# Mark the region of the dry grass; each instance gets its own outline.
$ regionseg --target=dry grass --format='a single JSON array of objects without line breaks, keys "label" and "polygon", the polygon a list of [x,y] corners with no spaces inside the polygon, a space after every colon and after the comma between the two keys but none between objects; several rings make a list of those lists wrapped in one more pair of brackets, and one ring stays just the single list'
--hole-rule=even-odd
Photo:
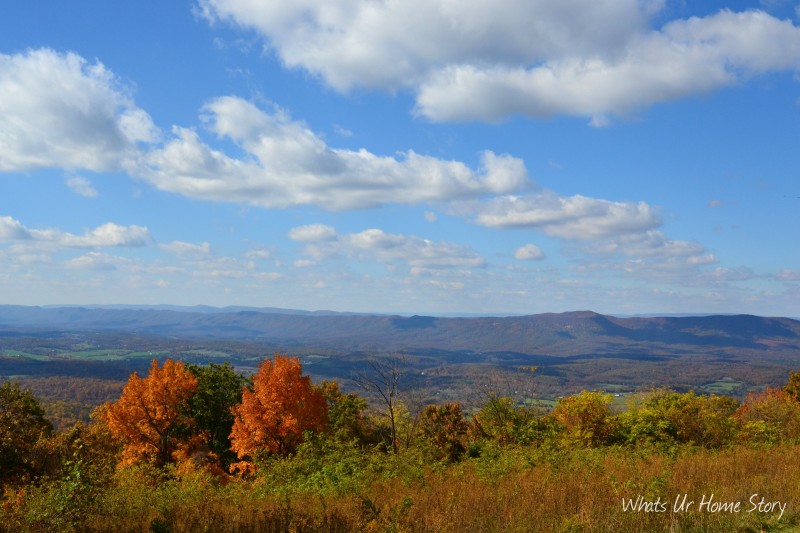
[{"label": "dry grass", "polygon": [[[57,494],[31,492],[26,507],[17,515],[0,513],[0,531],[62,531],[249,532],[418,532],[422,533],[519,532],[732,532],[791,531],[800,521],[800,446],[783,445],[758,449],[740,447],[719,451],[685,449],[675,456],[626,448],[608,448],[545,452],[538,448],[500,450],[494,454],[436,470],[429,468],[411,476],[379,476],[359,488],[337,495],[302,492],[283,497],[256,490],[250,482],[241,481],[221,486],[198,474],[150,486],[134,476],[118,478],[115,484],[85,508],[80,521],[71,523],[42,520]],[[623,511],[622,499],[641,497],[665,502],[665,513]],[[752,493],[787,505],[779,521],[779,511],[767,513],[747,512]],[[742,501],[740,512],[711,512],[697,509],[700,500],[713,494],[716,501]],[[674,499],[685,494],[697,503],[688,511],[673,512]],[[419,467],[409,459],[409,468]]]}]

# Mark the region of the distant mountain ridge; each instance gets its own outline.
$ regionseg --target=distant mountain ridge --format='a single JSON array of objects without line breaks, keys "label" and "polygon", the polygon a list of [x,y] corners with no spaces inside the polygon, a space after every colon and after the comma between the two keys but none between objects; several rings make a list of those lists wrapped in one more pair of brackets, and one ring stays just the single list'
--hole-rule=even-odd
[{"label": "distant mountain ridge", "polygon": [[153,307],[91,306],[34,307],[2,305],[0,309],[0,333],[23,330],[89,331],[151,334],[192,339],[255,340],[290,346],[313,346],[340,350],[508,352],[558,357],[589,356],[627,357],[701,353],[722,356],[728,353],[797,353],[800,359],[800,321],[788,318],[733,315],[638,317],[623,318],[584,311],[501,317],[445,317],[356,314],[319,311],[307,312],[266,308],[226,308],[157,306]]},{"label": "distant mountain ridge", "polygon": [[135,310],[161,310],[181,312],[203,313],[205,314],[245,312],[249,311],[267,313],[299,315],[363,315],[372,313],[342,312],[323,310],[310,311],[285,308],[242,306],[231,306],[219,307],[204,305],[187,306],[163,304],[150,305],[120,304],[111,304],[107,305],[97,304],[87,305],[50,305],[40,306],[44,309],[75,308],[94,309]]}]

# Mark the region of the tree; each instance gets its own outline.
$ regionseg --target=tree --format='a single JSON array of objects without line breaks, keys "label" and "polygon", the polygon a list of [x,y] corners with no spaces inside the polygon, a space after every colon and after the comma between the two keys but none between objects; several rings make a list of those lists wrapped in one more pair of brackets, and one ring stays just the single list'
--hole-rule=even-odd
[{"label": "tree", "polygon": [[288,455],[303,441],[303,432],[308,431],[320,432],[326,430],[328,414],[326,400],[321,390],[313,385],[309,377],[302,375],[302,366],[298,358],[276,354],[272,360],[266,358],[254,376],[252,390],[247,388],[243,391],[241,404],[234,408],[235,419],[230,437],[233,451],[242,459],[264,452]]},{"label": "tree", "polygon": [[399,442],[398,436],[400,420],[401,406],[399,395],[399,383],[403,374],[403,368],[407,364],[404,358],[388,357],[383,359],[369,359],[367,363],[369,367],[369,371],[359,373],[353,378],[356,383],[379,401],[385,408],[385,417],[388,422],[388,434],[386,438],[388,446],[396,455]]},{"label": "tree", "polygon": [[796,400],[800,401],[800,371],[796,372],[790,371],[789,379],[787,385],[783,389],[787,394]]},{"label": "tree", "polygon": [[360,445],[372,445],[380,442],[380,436],[376,433],[376,429],[365,414],[368,406],[367,401],[355,394],[351,393],[346,394],[341,391],[338,382],[334,380],[330,381],[326,380],[321,383],[320,387],[326,399],[328,410],[328,428],[333,439],[342,442],[355,442]]},{"label": "tree", "polygon": [[49,420],[45,419],[44,410],[37,398],[28,390],[21,390],[16,382],[8,382],[0,386],[0,483],[19,475],[33,473],[33,450],[39,440],[52,434],[53,427]]},{"label": "tree", "polygon": [[436,458],[440,460],[457,461],[466,449],[465,444],[469,426],[466,421],[460,404],[456,403],[447,403],[440,405],[429,405],[424,408],[421,414],[420,431],[421,437],[433,446]]},{"label": "tree", "polygon": [[157,361],[153,360],[147,378],[141,378],[134,372],[130,377],[118,401],[107,406],[105,414],[110,432],[114,437],[123,441],[123,464],[131,464],[144,460],[152,460],[157,466],[176,461],[175,452],[186,450],[190,443],[192,419],[189,415],[189,398],[197,389],[198,381],[182,362],[168,359],[160,369]]},{"label": "tree", "polygon": [[772,444],[779,441],[796,439],[800,438],[800,402],[783,389],[767,388],[759,392],[750,392],[734,414],[734,418],[742,424],[742,440]]},{"label": "tree", "polygon": [[644,395],[633,398],[627,411],[620,415],[621,428],[624,439],[630,444],[639,444],[643,442],[668,445],[681,444],[689,444],[711,448],[722,447],[734,438],[735,423],[731,417],[737,407],[737,401],[726,396],[709,395],[698,395],[693,392],[681,393],[667,389],[657,389]]},{"label": "tree", "polygon": [[189,413],[195,423],[195,431],[205,436],[205,440],[210,450],[220,458],[225,465],[235,459],[235,455],[231,450],[230,436],[234,421],[233,408],[241,402],[243,387],[249,383],[249,379],[236,372],[229,362],[222,365],[212,363],[208,365],[189,364],[187,367],[197,380],[197,390],[189,399]]},{"label": "tree", "polygon": [[582,393],[559,399],[551,415],[566,428],[566,436],[569,441],[576,442],[588,447],[606,444],[613,432],[613,420],[609,408],[612,398],[611,394],[595,391],[582,391]]},{"label": "tree", "polygon": [[496,368],[488,372],[474,386],[477,399],[482,406],[479,412],[471,418],[470,434],[477,439],[490,439],[502,444],[526,444],[535,439],[534,434],[540,434],[542,407],[537,407],[534,399],[536,367],[520,367],[515,371],[501,370]]},{"label": "tree", "polygon": [[500,444],[505,445],[517,442],[517,431],[523,423],[523,416],[515,405],[513,399],[509,397],[490,397],[477,413],[472,417],[470,431],[471,435],[475,438],[488,439],[496,441]]}]

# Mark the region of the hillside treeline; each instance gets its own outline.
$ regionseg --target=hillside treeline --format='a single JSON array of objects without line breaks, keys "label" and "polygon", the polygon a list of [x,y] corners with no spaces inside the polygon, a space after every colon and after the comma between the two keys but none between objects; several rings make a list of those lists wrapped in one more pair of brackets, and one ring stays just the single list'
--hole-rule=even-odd
[{"label": "hillside treeline", "polygon": [[741,402],[728,397],[658,389],[630,397],[624,410],[613,409],[611,394],[589,391],[559,399],[552,409],[517,401],[491,385],[482,389],[484,405],[468,415],[457,402],[416,407],[403,394],[401,364],[391,359],[376,361],[356,378],[364,394],[344,393],[336,381],[311,382],[297,358],[277,354],[263,362],[254,376],[241,376],[228,364],[193,365],[178,361],[152,362],[147,375],[132,374],[117,398],[96,408],[90,421],[56,433],[36,395],[11,381],[0,387],[0,531],[571,531],[757,531],[786,529],[800,522],[800,487],[795,478],[800,465],[800,373],[791,373],[785,387],[752,393]]}]

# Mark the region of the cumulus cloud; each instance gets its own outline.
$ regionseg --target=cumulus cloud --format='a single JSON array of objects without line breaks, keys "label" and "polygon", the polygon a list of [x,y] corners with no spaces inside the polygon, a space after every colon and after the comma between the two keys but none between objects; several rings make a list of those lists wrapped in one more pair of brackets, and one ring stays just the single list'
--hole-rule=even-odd
[{"label": "cumulus cloud", "polygon": [[281,109],[264,112],[251,103],[236,97],[221,97],[207,104],[204,110],[204,119],[209,129],[219,137],[229,139],[246,151],[246,156],[239,158],[232,157],[203,143],[196,132],[183,128],[174,128],[175,137],[161,149],[153,151],[148,158],[149,170],[144,177],[158,188],[196,198],[242,202],[267,207],[284,207],[313,204],[332,210],[363,208],[389,203],[413,204],[512,192],[527,185],[528,178],[524,163],[519,159],[487,151],[482,154],[480,168],[473,170],[462,162],[442,160],[408,151],[396,157],[378,156],[363,149],[358,151],[331,148],[302,122],[294,121]]},{"label": "cumulus cloud", "polygon": [[139,247],[147,245],[152,239],[149,230],[145,227],[135,225],[121,226],[110,222],[87,231],[82,235],[76,235],[56,229],[29,229],[19,221],[9,216],[2,216],[0,220],[0,242],[7,241],[29,241],[47,243],[60,247],[72,247],[76,248],[95,247]]},{"label": "cumulus cloud", "polygon": [[783,269],[775,276],[777,280],[785,282],[800,282],[800,271],[796,270],[787,269]]},{"label": "cumulus cloud", "polygon": [[12,55],[0,54],[0,172],[10,172],[46,168],[84,169],[96,171],[106,171],[132,167],[138,156],[138,143],[154,142],[160,134],[148,114],[135,106],[126,89],[106,67],[99,62],[91,63],[74,53],[60,53],[45,48]]},{"label": "cumulus cloud", "polygon": [[477,224],[493,228],[522,228],[537,229],[548,235],[568,239],[586,240],[630,233],[639,233],[659,226],[661,222],[655,209],[645,203],[614,202],[577,195],[569,197],[563,197],[549,191],[541,191],[535,194],[523,196],[503,196],[483,202],[476,202],[460,209],[474,212]]},{"label": "cumulus cloud", "polygon": [[713,255],[709,254],[705,247],[698,243],[671,239],[665,236],[661,231],[654,230],[644,232],[617,236],[613,238],[601,240],[591,243],[586,249],[592,253],[597,254],[617,254],[628,257],[641,258],[655,258],[661,260],[680,257],[686,259],[693,264],[708,264],[713,263],[717,260]]},{"label": "cumulus cloud", "polygon": [[527,244],[515,250],[514,257],[519,260],[540,260],[545,258],[545,255],[540,248],[533,244]]},{"label": "cumulus cloud", "polygon": [[679,99],[735,84],[751,76],[767,72],[796,70],[800,55],[800,28],[761,12],[734,13],[723,11],[713,16],[672,22],[660,30],[631,38],[624,52],[614,55],[595,55],[559,58],[535,66],[513,65],[494,65],[487,67],[471,64],[450,66],[437,72],[419,86],[417,112],[435,120],[495,120],[514,114],[543,117],[559,114],[592,117],[593,126],[607,125],[607,115],[623,116],[652,104]]},{"label": "cumulus cloud", "polygon": [[57,241],[65,246],[76,247],[139,247],[146,246],[152,239],[149,230],[145,227],[136,225],[122,226],[110,222],[88,231],[81,236],[77,236],[67,233],[58,235]]},{"label": "cumulus cloud", "polygon": [[210,243],[206,242],[198,244],[181,241],[171,241],[173,242],[159,244],[159,248],[173,255],[184,257],[205,257],[211,255],[211,248]]},{"label": "cumulus cloud", "polygon": [[322,224],[313,224],[296,227],[291,229],[288,235],[290,239],[303,242],[314,242],[334,240],[337,236],[335,228]]},{"label": "cumulus cloud", "polygon": [[593,1],[585,0],[468,0],[456,3],[446,1],[412,0],[401,2],[363,2],[350,0],[308,1],[277,0],[265,3],[242,0],[201,0],[200,4],[208,19],[226,21],[257,30],[287,66],[304,68],[319,75],[333,87],[344,91],[354,86],[393,88],[424,78],[428,71],[454,63],[475,62],[485,63],[530,62],[567,54],[585,54],[597,49],[620,49],[635,31],[645,29],[647,13],[638,0]]},{"label": "cumulus cloud", "polygon": [[434,120],[496,120],[515,114],[539,117],[561,114],[592,117],[592,125],[607,124],[609,115],[623,115],[650,105],[708,92],[765,72],[796,71],[800,54],[800,29],[788,20],[781,20],[761,11],[732,12],[724,10],[710,16],[670,21],[659,28],[653,26],[657,15],[663,14],[664,0],[498,0],[370,2],[347,0],[278,0],[262,3],[245,0],[199,0],[204,14],[211,22],[223,21],[256,30],[287,67],[310,71],[341,92],[356,86],[392,90],[406,87],[417,94],[416,112]]},{"label": "cumulus cloud", "polygon": [[[390,265],[399,263],[408,265],[413,272],[429,270],[484,268],[487,264],[485,259],[470,247],[450,242],[435,242],[415,236],[387,233],[379,229],[368,229],[357,233],[339,234],[332,228],[324,225],[325,231],[308,231],[314,226],[302,226],[291,230],[290,235],[295,234],[295,240],[306,242],[304,253],[307,257],[301,265],[306,266],[321,260],[335,258],[348,258],[366,261],[374,261]],[[313,239],[313,235],[317,235],[318,239]],[[304,238],[297,239],[298,234]]]},{"label": "cumulus cloud", "polygon": [[74,269],[108,271],[117,270],[121,266],[129,265],[132,261],[129,259],[97,252],[89,252],[88,254],[70,259],[63,263],[65,267]]},{"label": "cumulus cloud", "polygon": [[714,270],[707,270],[718,262],[718,258],[700,243],[670,239],[659,230],[650,230],[645,232],[621,235],[585,243],[578,249],[587,256],[581,268],[588,271],[620,271],[628,275],[654,282],[676,284],[686,286],[701,286],[705,284],[718,284],[747,279],[752,274],[748,271],[719,267]]},{"label": "cumulus cloud", "polygon": [[76,176],[68,179],[66,182],[68,187],[81,196],[86,197],[96,197],[98,193],[89,180],[85,178]]}]

